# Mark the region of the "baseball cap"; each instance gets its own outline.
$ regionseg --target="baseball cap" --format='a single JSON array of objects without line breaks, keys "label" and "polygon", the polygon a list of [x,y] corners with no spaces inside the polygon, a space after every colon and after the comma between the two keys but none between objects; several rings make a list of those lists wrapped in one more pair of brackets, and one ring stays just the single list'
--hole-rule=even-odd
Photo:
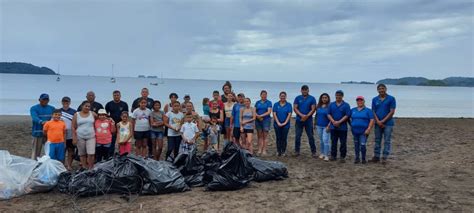
[{"label": "baseball cap", "polygon": [[356,102],[358,100],[364,100],[366,99],[362,96],[357,96],[356,98]]},{"label": "baseball cap", "polygon": [[98,114],[107,114],[106,110],[104,109],[99,109]]},{"label": "baseball cap", "polygon": [[334,93],[337,94],[345,95],[344,94],[344,92],[342,90],[338,90]]},{"label": "baseball cap", "polygon": [[45,93],[44,93],[40,95],[39,99],[42,100],[49,99],[49,95]]},{"label": "baseball cap", "polygon": [[66,96],[62,98],[62,102],[69,102],[72,100],[67,96]]}]

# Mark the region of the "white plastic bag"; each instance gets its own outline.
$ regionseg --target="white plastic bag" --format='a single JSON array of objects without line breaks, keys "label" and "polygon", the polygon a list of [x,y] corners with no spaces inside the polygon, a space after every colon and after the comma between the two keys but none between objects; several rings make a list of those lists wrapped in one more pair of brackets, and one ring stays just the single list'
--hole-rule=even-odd
[{"label": "white plastic bag", "polygon": [[30,177],[26,183],[24,189],[25,193],[31,193],[46,192],[51,190],[57,185],[59,174],[66,171],[66,169],[62,162],[52,159],[46,155],[38,159],[38,165],[33,171]]},{"label": "white plastic bag", "polygon": [[5,150],[0,150],[0,200],[8,199],[19,196],[25,194],[24,190],[24,186],[27,181],[31,175],[34,168],[38,165],[37,161],[13,155],[9,155],[11,154]]}]

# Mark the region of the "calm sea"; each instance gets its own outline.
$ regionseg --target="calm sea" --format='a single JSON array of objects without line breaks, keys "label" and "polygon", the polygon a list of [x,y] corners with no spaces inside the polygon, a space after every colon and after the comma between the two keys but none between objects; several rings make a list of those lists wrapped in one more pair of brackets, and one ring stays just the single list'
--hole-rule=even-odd
[{"label": "calm sea", "polygon": [[[56,81],[57,76],[37,75],[0,74],[0,115],[27,115],[31,106],[37,103],[37,99],[41,93],[48,93],[51,99],[50,104],[54,106],[60,106],[60,101],[63,96],[69,96],[72,100],[72,105],[75,109],[81,101],[85,100],[86,92],[91,90],[96,93],[96,100],[104,105],[112,99],[112,91],[116,89],[122,91],[122,99],[130,105],[135,98],[140,96],[140,90],[144,87],[149,88],[151,98],[167,103],[169,93],[175,92],[179,95],[181,101],[184,94],[190,94],[197,110],[202,114],[202,98],[211,97],[214,90],[221,90],[224,81],[206,80],[159,79],[143,78],[117,77],[115,83],[110,83],[110,77],[76,76],[61,76],[61,81]],[[414,86],[394,86],[388,85],[388,92],[397,98],[397,106],[396,117],[474,117],[474,88],[460,87],[436,87]],[[260,91],[264,89],[268,91],[268,99],[274,102],[278,100],[278,93],[285,90],[291,103],[300,92],[301,83],[262,82],[248,81],[232,81],[234,93],[243,92],[254,101],[258,100]],[[365,96],[369,107],[371,98],[377,95],[376,85],[337,84],[319,83],[309,83],[310,93],[318,98],[321,93],[326,92],[330,94],[332,99],[335,91],[341,88],[345,93],[345,99],[351,106],[355,106],[355,97],[359,95]],[[151,83],[160,83],[152,86]]]}]

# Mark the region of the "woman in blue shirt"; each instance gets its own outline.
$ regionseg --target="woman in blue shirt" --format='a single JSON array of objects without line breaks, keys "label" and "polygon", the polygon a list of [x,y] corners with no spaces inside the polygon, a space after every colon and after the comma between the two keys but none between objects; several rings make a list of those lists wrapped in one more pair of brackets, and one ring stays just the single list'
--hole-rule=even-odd
[{"label": "woman in blue shirt", "polygon": [[324,93],[320,95],[316,109],[316,120],[317,118],[316,125],[317,133],[318,133],[320,141],[320,147],[321,153],[319,156],[320,159],[324,159],[325,161],[329,161],[330,149],[330,145],[329,141],[330,137],[330,122],[327,116],[328,115],[328,111],[330,100],[330,96],[326,93]]},{"label": "woman in blue shirt", "polygon": [[[372,110],[366,107],[365,106],[365,100],[363,96],[358,96],[356,99],[357,103],[357,107],[351,108],[351,121],[350,123],[354,141],[355,153],[355,159],[354,163],[357,164],[361,162],[363,164],[367,163],[366,158],[366,142],[372,127],[374,124],[374,116]],[[359,160],[362,158],[362,161]]]},{"label": "woman in blue shirt", "polygon": [[292,112],[292,105],[286,101],[287,93],[283,91],[279,95],[280,101],[275,103],[273,106],[273,110],[274,126],[276,136],[277,156],[286,156],[287,138],[290,127],[290,120]]},{"label": "woman in blue shirt", "polygon": [[263,90],[260,92],[261,99],[255,103],[256,115],[256,120],[255,122],[257,131],[258,145],[258,155],[261,155],[266,156],[267,154],[267,142],[268,132],[270,131],[271,121],[272,105],[271,101],[267,100],[267,91]]}]

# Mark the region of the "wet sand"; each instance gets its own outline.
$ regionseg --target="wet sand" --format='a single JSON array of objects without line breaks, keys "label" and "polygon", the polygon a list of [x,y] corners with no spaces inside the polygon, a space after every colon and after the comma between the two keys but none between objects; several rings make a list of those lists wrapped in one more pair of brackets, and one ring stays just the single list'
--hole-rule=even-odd
[{"label": "wet sand", "polygon": [[[290,177],[286,180],[261,183],[252,182],[249,187],[238,191],[218,192],[208,192],[201,188],[194,188],[188,192],[155,196],[141,196],[129,202],[116,195],[109,195],[97,197],[75,199],[71,196],[54,191],[45,193],[27,195],[7,201],[0,201],[0,211],[56,211],[60,212],[77,210],[92,211],[135,211],[140,210],[149,212],[162,211],[168,212],[183,211],[244,211],[281,211],[285,212],[304,211],[396,211],[462,211],[469,212],[474,209],[474,131],[474,119],[445,119],[405,118],[396,120],[393,137],[392,154],[387,165],[376,164],[356,165],[352,163],[354,154],[351,133],[348,138],[348,158],[346,163],[326,162],[311,158],[306,136],[303,136],[301,157],[283,157],[269,156],[264,159],[278,160],[287,163]],[[0,149],[8,150],[12,154],[29,157],[31,148],[31,122],[28,116],[0,116]],[[273,130],[270,134],[269,150],[272,155],[275,151],[275,138]],[[368,158],[373,157],[373,145],[374,139],[372,134],[369,139],[368,148]],[[292,152],[294,141],[294,128],[290,132],[288,149]],[[319,143],[317,139],[317,146],[319,152]]]}]

